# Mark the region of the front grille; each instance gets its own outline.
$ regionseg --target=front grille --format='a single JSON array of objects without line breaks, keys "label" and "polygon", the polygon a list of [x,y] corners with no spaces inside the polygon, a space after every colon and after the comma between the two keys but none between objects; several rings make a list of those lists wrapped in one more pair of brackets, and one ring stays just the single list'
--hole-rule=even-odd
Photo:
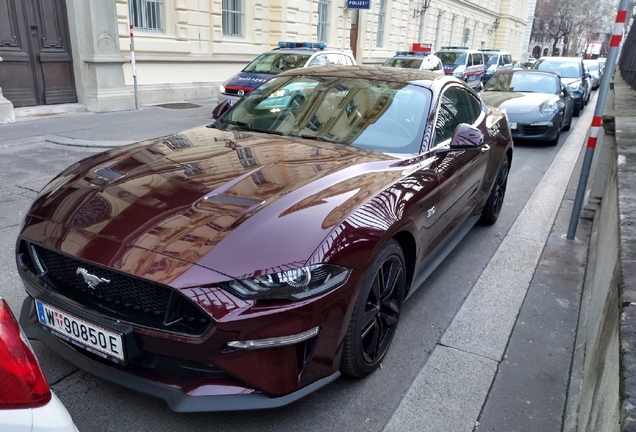
[{"label": "front grille", "polygon": [[234,88],[230,88],[226,87],[225,92],[226,95],[230,95],[237,96],[239,95],[239,91],[242,90],[244,93],[245,94],[249,93],[252,89],[250,88],[239,88],[241,87]]},{"label": "front grille", "polygon": [[519,130],[521,134],[526,135],[541,135],[545,134],[548,130],[548,126],[542,125],[535,126],[529,125],[519,125]]},{"label": "front grille", "polygon": [[[32,258],[35,262],[39,261],[46,273],[40,277],[57,293],[105,316],[162,331],[166,331],[193,336],[199,336],[205,333],[211,324],[211,319],[189,300],[170,287],[152,282],[80,260],[48,249],[33,245],[32,251],[36,256]],[[41,274],[33,266],[32,271],[37,274]],[[88,279],[94,286],[89,286]]]}]

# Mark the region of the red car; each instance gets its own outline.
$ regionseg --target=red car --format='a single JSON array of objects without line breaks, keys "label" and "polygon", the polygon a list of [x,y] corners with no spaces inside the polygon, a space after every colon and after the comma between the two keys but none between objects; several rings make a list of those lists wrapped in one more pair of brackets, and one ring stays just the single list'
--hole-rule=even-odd
[{"label": "red car", "polygon": [[73,164],[41,191],[26,217],[16,245],[17,266],[28,293],[20,319],[28,336],[39,340],[78,367],[120,385],[164,399],[174,411],[220,411],[278,407],[294,401],[336,379],[341,373],[360,378],[378,368],[395,334],[404,300],[417,288],[433,266],[478,221],[494,224],[502,207],[513,150],[505,113],[486,107],[472,89],[458,79],[417,70],[350,66],[330,66],[287,71],[256,88],[209,126],[108,151]]}]

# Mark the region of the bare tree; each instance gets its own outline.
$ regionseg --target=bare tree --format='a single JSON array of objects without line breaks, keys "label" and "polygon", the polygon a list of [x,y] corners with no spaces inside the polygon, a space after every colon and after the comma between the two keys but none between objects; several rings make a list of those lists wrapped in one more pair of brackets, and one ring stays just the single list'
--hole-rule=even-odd
[{"label": "bare tree", "polygon": [[581,37],[589,39],[594,35],[602,32],[607,26],[603,24],[617,6],[612,0],[538,0],[535,10],[535,18],[532,34],[542,35],[548,38],[552,43],[552,54],[556,52],[559,41],[563,38],[564,48],[560,55],[568,55],[569,51],[573,51],[575,45]]}]

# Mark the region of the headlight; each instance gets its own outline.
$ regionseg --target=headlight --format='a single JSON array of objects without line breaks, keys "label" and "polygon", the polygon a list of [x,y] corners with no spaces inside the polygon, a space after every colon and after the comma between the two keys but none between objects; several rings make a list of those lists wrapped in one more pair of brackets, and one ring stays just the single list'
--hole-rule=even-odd
[{"label": "headlight", "polygon": [[546,116],[550,116],[554,114],[560,109],[560,105],[557,101],[551,100],[541,105],[540,110],[542,115]]},{"label": "headlight", "polygon": [[226,90],[224,86],[225,85],[220,85],[219,90],[221,94],[224,94]]},{"label": "headlight", "polygon": [[579,82],[575,82],[568,85],[568,87],[573,91],[578,91],[580,89],[581,85],[581,83]]},{"label": "headlight", "polygon": [[300,300],[320,294],[342,285],[347,279],[350,273],[349,269],[329,264],[318,264],[252,278],[227,282],[219,285],[244,299],[281,299]]},{"label": "headlight", "polygon": [[452,74],[454,77],[463,78],[463,75],[465,70],[465,66],[464,65],[460,65],[456,67]]}]

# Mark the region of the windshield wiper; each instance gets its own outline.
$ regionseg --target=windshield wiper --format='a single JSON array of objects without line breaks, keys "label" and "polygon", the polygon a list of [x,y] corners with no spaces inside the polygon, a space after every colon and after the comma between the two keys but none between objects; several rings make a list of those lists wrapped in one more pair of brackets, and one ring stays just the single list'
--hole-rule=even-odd
[{"label": "windshield wiper", "polygon": [[288,136],[288,134],[284,132],[273,130],[256,128],[245,122],[222,119],[224,123],[240,127],[246,130],[258,132],[274,134],[282,136]]},{"label": "windshield wiper", "polygon": [[297,136],[304,139],[309,139],[323,142],[334,143],[338,143],[337,141],[331,140],[326,138],[322,136],[315,136],[303,134]]}]

